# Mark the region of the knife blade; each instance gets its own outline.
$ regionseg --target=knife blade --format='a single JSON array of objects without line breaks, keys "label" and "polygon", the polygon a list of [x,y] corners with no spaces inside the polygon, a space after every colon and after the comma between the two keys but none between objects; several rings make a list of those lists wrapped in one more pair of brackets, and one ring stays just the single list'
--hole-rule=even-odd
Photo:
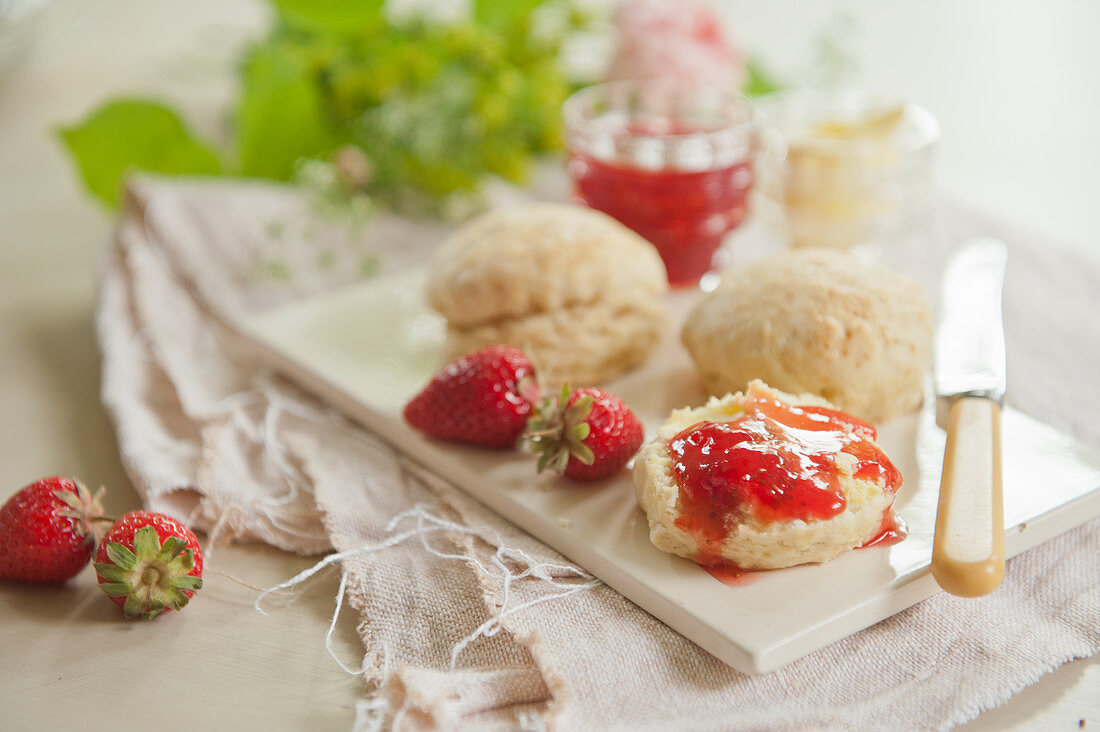
[{"label": "knife blade", "polygon": [[959,246],[949,262],[942,281],[940,316],[935,343],[935,378],[938,397],[948,400],[950,407],[932,557],[932,575],[945,591],[963,597],[979,597],[998,588],[1004,575],[1004,546],[1000,412],[1006,386],[1005,346],[1001,313],[1001,297],[1007,254],[1004,244],[992,239],[977,239]]}]

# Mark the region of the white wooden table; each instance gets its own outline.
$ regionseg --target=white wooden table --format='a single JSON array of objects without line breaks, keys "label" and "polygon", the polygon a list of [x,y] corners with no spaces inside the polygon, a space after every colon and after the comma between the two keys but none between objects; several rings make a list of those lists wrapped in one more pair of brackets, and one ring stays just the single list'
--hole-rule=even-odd
[{"label": "white wooden table", "polygon": [[[255,0],[193,0],[187,3],[151,3],[146,0],[65,0],[25,64],[0,78],[0,501],[34,478],[56,473],[110,486],[109,510],[118,514],[139,504],[121,468],[113,436],[98,398],[98,351],[92,327],[95,258],[109,236],[110,219],[84,196],[50,129],[78,119],[100,100],[120,92],[163,95],[186,110],[193,125],[206,135],[224,135],[226,106],[233,92],[232,58],[241,41],[261,30],[266,12]],[[857,78],[874,88],[898,91],[934,110],[945,129],[939,168],[943,188],[1010,221],[1051,234],[1068,247],[1089,248],[1100,164],[1100,4],[1084,2],[1011,3],[940,0],[919,3],[739,1],[728,4],[738,35],[784,73],[806,70],[809,40],[840,8],[853,18],[852,46],[864,62]],[[331,577],[317,581],[296,604],[263,617],[252,609],[253,592],[218,574],[210,574],[199,601],[166,622],[123,623],[97,590],[90,570],[62,588],[0,587],[0,729],[107,728],[108,714],[119,714],[112,693],[131,694],[123,728],[212,729],[348,728],[361,687],[329,658],[322,646],[336,585]],[[1100,665],[1094,659],[1068,664],[966,727],[970,730],[1076,728],[1079,719],[1100,724]],[[215,552],[220,570],[267,587],[298,572],[312,561],[262,547],[221,547]],[[336,651],[354,666],[361,651],[350,614],[338,628]],[[186,703],[189,716],[171,716]]]}]

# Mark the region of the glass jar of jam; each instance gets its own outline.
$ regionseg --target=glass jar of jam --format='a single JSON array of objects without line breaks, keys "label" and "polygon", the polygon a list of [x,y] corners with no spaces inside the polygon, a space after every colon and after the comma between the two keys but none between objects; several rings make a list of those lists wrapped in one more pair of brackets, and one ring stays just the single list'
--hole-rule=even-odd
[{"label": "glass jar of jam", "polygon": [[610,215],[649,240],[660,254],[672,286],[689,286],[698,283],[703,275],[720,265],[716,257],[725,236],[742,222],[747,213],[748,197],[754,181],[754,156],[758,147],[758,131],[752,107],[741,96],[722,90],[662,82],[622,81],[593,86],[575,93],[563,106],[570,160],[568,166],[578,201]]}]

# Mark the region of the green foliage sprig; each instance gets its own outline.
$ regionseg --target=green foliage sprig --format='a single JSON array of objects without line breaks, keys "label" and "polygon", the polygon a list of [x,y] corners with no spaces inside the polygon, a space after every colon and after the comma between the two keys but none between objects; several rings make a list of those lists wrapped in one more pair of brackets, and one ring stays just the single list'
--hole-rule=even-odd
[{"label": "green foliage sprig", "polygon": [[[133,169],[172,174],[220,174],[291,180],[301,159],[329,159],[340,149],[353,144],[366,154],[372,173],[367,192],[400,207],[432,207],[453,194],[474,194],[487,172],[522,183],[535,157],[561,147],[560,105],[572,89],[558,61],[561,36],[536,32],[537,9],[547,4],[533,0],[478,0],[471,18],[451,23],[416,20],[396,24],[385,17],[382,0],[350,3],[333,0],[272,0],[277,18],[268,36],[248,47],[240,68],[241,91],[234,110],[231,145],[221,150],[191,133],[178,113],[154,99],[111,100],[60,133],[89,191],[109,207],[117,207],[122,178]],[[585,20],[573,14],[565,31]]]}]

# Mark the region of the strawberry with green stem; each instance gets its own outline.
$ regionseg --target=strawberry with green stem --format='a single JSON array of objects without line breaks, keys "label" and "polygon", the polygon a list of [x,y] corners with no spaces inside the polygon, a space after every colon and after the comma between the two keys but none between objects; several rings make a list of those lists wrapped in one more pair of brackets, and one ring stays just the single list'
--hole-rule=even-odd
[{"label": "strawberry with green stem", "polygon": [[127,617],[153,618],[165,610],[181,610],[202,585],[202,553],[196,537],[184,524],[163,514],[145,511],[134,511],[123,516],[111,526],[100,542],[95,568],[101,588],[114,602],[122,607]]},{"label": "strawberry with green stem", "polygon": [[580,481],[596,480],[610,476],[622,469],[638,450],[644,438],[644,429],[634,413],[615,395],[597,388],[572,389],[566,384],[556,398],[548,397],[540,402],[521,439],[522,448],[539,455],[538,472],[549,469],[558,474]]}]

